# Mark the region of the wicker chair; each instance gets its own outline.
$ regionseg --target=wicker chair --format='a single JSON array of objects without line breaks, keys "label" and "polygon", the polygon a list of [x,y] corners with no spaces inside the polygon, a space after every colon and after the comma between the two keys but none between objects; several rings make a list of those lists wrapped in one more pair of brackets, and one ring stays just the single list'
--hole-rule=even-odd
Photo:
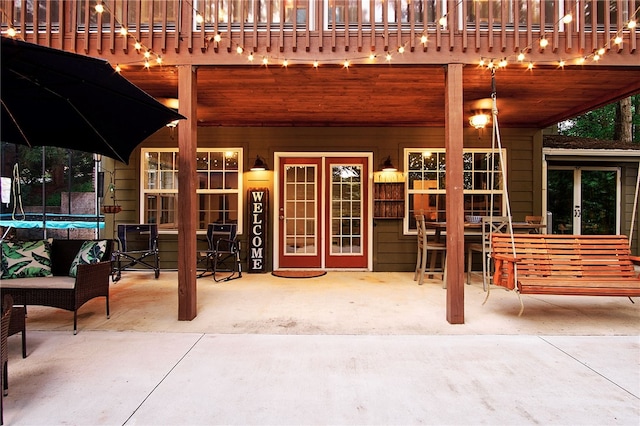
[{"label": "wicker chair", "polygon": [[11,295],[8,294],[4,296],[2,310],[2,316],[0,320],[0,383],[2,383],[2,392],[0,392],[0,424],[3,424],[3,398],[7,395],[8,391],[8,348],[7,341],[13,305],[13,299]]},{"label": "wicker chair", "polygon": [[9,326],[8,337],[21,332],[22,342],[22,354],[23,358],[27,358],[26,341],[26,306],[13,306],[11,316],[11,320]]}]

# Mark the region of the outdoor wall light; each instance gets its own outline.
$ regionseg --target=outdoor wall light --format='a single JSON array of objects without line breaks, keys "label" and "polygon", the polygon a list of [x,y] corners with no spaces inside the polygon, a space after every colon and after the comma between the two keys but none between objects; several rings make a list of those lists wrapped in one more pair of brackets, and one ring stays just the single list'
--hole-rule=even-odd
[{"label": "outdoor wall light", "polygon": [[387,172],[393,172],[397,171],[397,168],[392,164],[390,156],[388,156],[386,160],[384,162],[382,167],[382,171]]},{"label": "outdoor wall light", "polygon": [[267,166],[264,160],[258,155],[253,165],[250,170],[253,171],[262,171],[267,170]]}]

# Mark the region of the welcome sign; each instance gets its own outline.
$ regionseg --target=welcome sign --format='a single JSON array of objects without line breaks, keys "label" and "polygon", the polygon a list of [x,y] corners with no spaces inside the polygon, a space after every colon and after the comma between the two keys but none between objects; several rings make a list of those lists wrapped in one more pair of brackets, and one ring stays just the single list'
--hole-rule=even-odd
[{"label": "welcome sign", "polygon": [[267,219],[268,197],[268,188],[253,188],[248,191],[250,212],[249,227],[249,242],[248,265],[248,272],[251,273],[265,272],[265,253],[266,241]]}]

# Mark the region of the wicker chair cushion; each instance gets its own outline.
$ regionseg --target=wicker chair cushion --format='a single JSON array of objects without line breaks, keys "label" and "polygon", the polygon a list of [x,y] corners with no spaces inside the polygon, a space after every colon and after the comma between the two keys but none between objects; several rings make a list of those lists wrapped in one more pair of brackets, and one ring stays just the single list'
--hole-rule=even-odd
[{"label": "wicker chair cushion", "polygon": [[1,279],[5,279],[35,277],[47,277],[52,275],[51,264],[51,242],[47,240],[36,240],[38,241],[15,242],[2,242],[1,253],[2,258],[0,263],[2,272]]},{"label": "wicker chair cushion", "polygon": [[107,240],[101,240],[99,241],[85,241],[82,245],[71,264],[69,271],[69,277],[76,277],[77,273],[77,266],[80,264],[91,264],[99,262],[103,257],[107,247]]}]

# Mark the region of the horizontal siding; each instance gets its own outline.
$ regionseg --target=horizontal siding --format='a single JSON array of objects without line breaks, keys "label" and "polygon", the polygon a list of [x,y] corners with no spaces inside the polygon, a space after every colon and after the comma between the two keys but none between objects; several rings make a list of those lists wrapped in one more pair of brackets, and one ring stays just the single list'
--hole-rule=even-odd
[{"label": "horizontal siding", "polygon": [[[258,154],[266,159],[269,167],[273,171],[274,152],[351,152],[374,153],[373,171],[379,170],[382,162],[388,156],[403,170],[402,156],[404,148],[444,148],[445,142],[444,128],[395,127],[391,128],[341,128],[265,127],[261,128],[199,127],[198,132],[198,147],[216,147],[220,148],[239,147],[243,149],[245,171],[249,169]],[[525,215],[540,213],[534,211],[533,188],[540,183],[534,183],[534,172],[532,142],[535,132],[527,129],[504,129],[502,133],[503,145],[507,152],[508,175],[512,212],[516,220],[523,220]],[[403,220],[376,220],[373,233],[373,268],[377,271],[412,271],[415,267],[416,237],[403,235]],[[105,163],[105,169],[116,170],[117,200],[123,207],[123,211],[107,221],[105,235],[110,235],[117,223],[137,223],[139,219],[139,172],[140,150],[135,150],[128,166],[120,162]],[[177,267],[177,240],[175,234],[160,234],[161,268],[173,269]],[[491,134],[487,131],[479,133],[473,129],[465,129],[464,148],[491,148]],[[146,140],[140,147],[177,147],[177,135],[170,133],[168,129],[162,129]],[[267,265],[272,266],[273,210],[275,200],[270,196],[267,237]],[[251,187],[268,187],[273,195],[273,174],[266,180],[248,180],[254,177],[249,173],[245,173],[244,192]],[[240,257],[246,264],[246,231],[240,237],[243,249]],[[248,221],[248,214],[245,210],[244,221]]]}]

